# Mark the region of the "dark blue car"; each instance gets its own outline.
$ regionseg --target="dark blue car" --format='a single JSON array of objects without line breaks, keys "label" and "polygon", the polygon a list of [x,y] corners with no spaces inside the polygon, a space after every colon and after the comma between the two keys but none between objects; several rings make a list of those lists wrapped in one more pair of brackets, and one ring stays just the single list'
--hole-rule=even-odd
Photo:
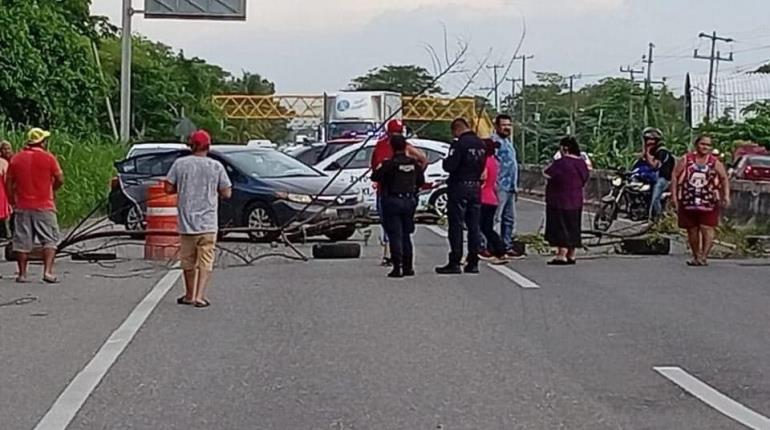
[{"label": "dark blue car", "polygon": [[[223,164],[233,184],[233,194],[231,199],[220,202],[219,213],[220,228],[235,227],[263,228],[280,226],[290,221],[299,222],[315,217],[314,222],[352,219],[365,216],[368,209],[358,188],[354,188],[340,195],[346,187],[341,183],[332,184],[306,212],[300,212],[328,184],[330,177],[274,149],[259,149],[233,145],[214,145],[208,156]],[[113,182],[110,198],[110,219],[132,231],[143,230],[145,226],[145,202],[148,187],[164,178],[174,161],[181,156],[190,155],[188,150],[169,150],[136,156],[116,163],[117,177]],[[351,225],[329,229],[315,233],[325,235],[333,240],[346,240],[355,233],[355,227]],[[269,232],[249,232],[250,239],[257,241],[271,241],[277,238],[277,234]]]}]

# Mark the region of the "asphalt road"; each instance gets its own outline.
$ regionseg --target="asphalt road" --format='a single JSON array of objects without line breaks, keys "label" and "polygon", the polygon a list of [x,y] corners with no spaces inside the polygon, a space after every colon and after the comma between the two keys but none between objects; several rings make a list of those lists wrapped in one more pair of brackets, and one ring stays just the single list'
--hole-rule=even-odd
[{"label": "asphalt road", "polygon": [[[544,255],[510,263],[502,273],[485,267],[479,276],[438,277],[431,270],[446,259],[446,241],[434,232],[421,227],[416,236],[418,277],[396,281],[385,279],[386,270],[378,266],[380,249],[371,243],[361,260],[296,262],[270,259],[252,266],[217,271],[209,308],[202,310],[175,305],[181,286],[166,294],[95,389],[84,393],[88,398],[67,429],[86,429],[720,429],[768,428],[762,416],[770,415],[770,320],[769,267],[761,261],[716,261],[707,268],[687,268],[682,250],[671,256],[639,258],[612,256],[599,249],[572,267],[547,267]],[[3,429],[31,429],[162,275],[161,271],[135,272],[141,264],[133,261],[112,269],[68,263],[65,283],[55,287],[34,285],[21,289],[5,280],[0,283],[0,301],[31,293],[40,299],[30,305],[0,307],[0,420]],[[520,231],[532,231],[541,227],[542,206],[522,201],[519,205]],[[148,278],[104,279],[98,275],[142,273]]]}]

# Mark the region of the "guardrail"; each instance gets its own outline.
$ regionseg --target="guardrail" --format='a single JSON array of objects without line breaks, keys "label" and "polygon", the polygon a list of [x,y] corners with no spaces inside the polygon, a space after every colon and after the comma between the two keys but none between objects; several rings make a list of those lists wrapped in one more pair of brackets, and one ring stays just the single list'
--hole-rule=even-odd
[{"label": "guardrail", "polygon": [[[735,180],[731,182],[732,206],[724,210],[723,214],[734,222],[739,225],[767,224],[770,219],[770,182],[758,182]],[[585,197],[587,206],[595,206],[602,196],[609,192],[611,186],[609,177],[614,176],[614,172],[601,170],[594,170],[585,189]],[[542,174],[542,166],[526,165],[520,167],[520,188],[522,192],[535,195],[543,195],[545,190],[545,179]]]}]

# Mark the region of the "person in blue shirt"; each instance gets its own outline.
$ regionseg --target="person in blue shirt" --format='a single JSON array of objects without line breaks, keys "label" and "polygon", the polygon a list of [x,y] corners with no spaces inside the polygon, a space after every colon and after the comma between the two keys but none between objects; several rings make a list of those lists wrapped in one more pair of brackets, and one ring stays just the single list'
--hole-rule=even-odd
[{"label": "person in blue shirt", "polygon": [[499,204],[495,222],[500,222],[500,235],[506,248],[508,257],[522,257],[519,253],[513,250],[513,240],[516,224],[516,206],[518,187],[519,168],[516,149],[511,140],[512,130],[512,118],[505,114],[500,114],[495,119],[495,131],[492,135],[492,139],[498,144],[497,156],[499,164],[498,180],[498,198]]}]

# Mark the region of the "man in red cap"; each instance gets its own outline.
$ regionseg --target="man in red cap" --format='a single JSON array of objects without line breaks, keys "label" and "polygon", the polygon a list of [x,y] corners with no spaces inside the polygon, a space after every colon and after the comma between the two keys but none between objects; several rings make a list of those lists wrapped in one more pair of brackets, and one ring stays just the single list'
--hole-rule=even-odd
[{"label": "man in red cap", "polygon": [[178,194],[178,226],[181,237],[180,259],[184,275],[186,294],[177,300],[178,304],[194,306],[198,308],[208,307],[210,303],[206,296],[206,289],[214,266],[215,250],[218,228],[218,197],[229,199],[232,193],[232,185],[222,164],[208,157],[211,141],[210,135],[206,131],[200,130],[192,134],[189,142],[193,154],[176,160],[167,174],[165,189],[168,194]]},{"label": "man in red cap", "polygon": [[[376,144],[372,156],[370,166],[371,171],[374,171],[385,161],[393,158],[394,154],[390,141],[390,137],[396,135],[402,135],[404,131],[404,127],[402,121],[398,119],[392,119],[386,123],[386,135],[379,139]],[[406,155],[411,158],[416,159],[423,169],[427,166],[428,162],[426,154],[412,145],[407,143],[406,150]],[[383,246],[383,265],[390,265],[390,256],[387,236],[382,229],[381,241]],[[377,194],[376,199],[377,211],[382,221],[383,218],[381,211],[381,197],[380,188],[375,183],[375,187]]]}]

